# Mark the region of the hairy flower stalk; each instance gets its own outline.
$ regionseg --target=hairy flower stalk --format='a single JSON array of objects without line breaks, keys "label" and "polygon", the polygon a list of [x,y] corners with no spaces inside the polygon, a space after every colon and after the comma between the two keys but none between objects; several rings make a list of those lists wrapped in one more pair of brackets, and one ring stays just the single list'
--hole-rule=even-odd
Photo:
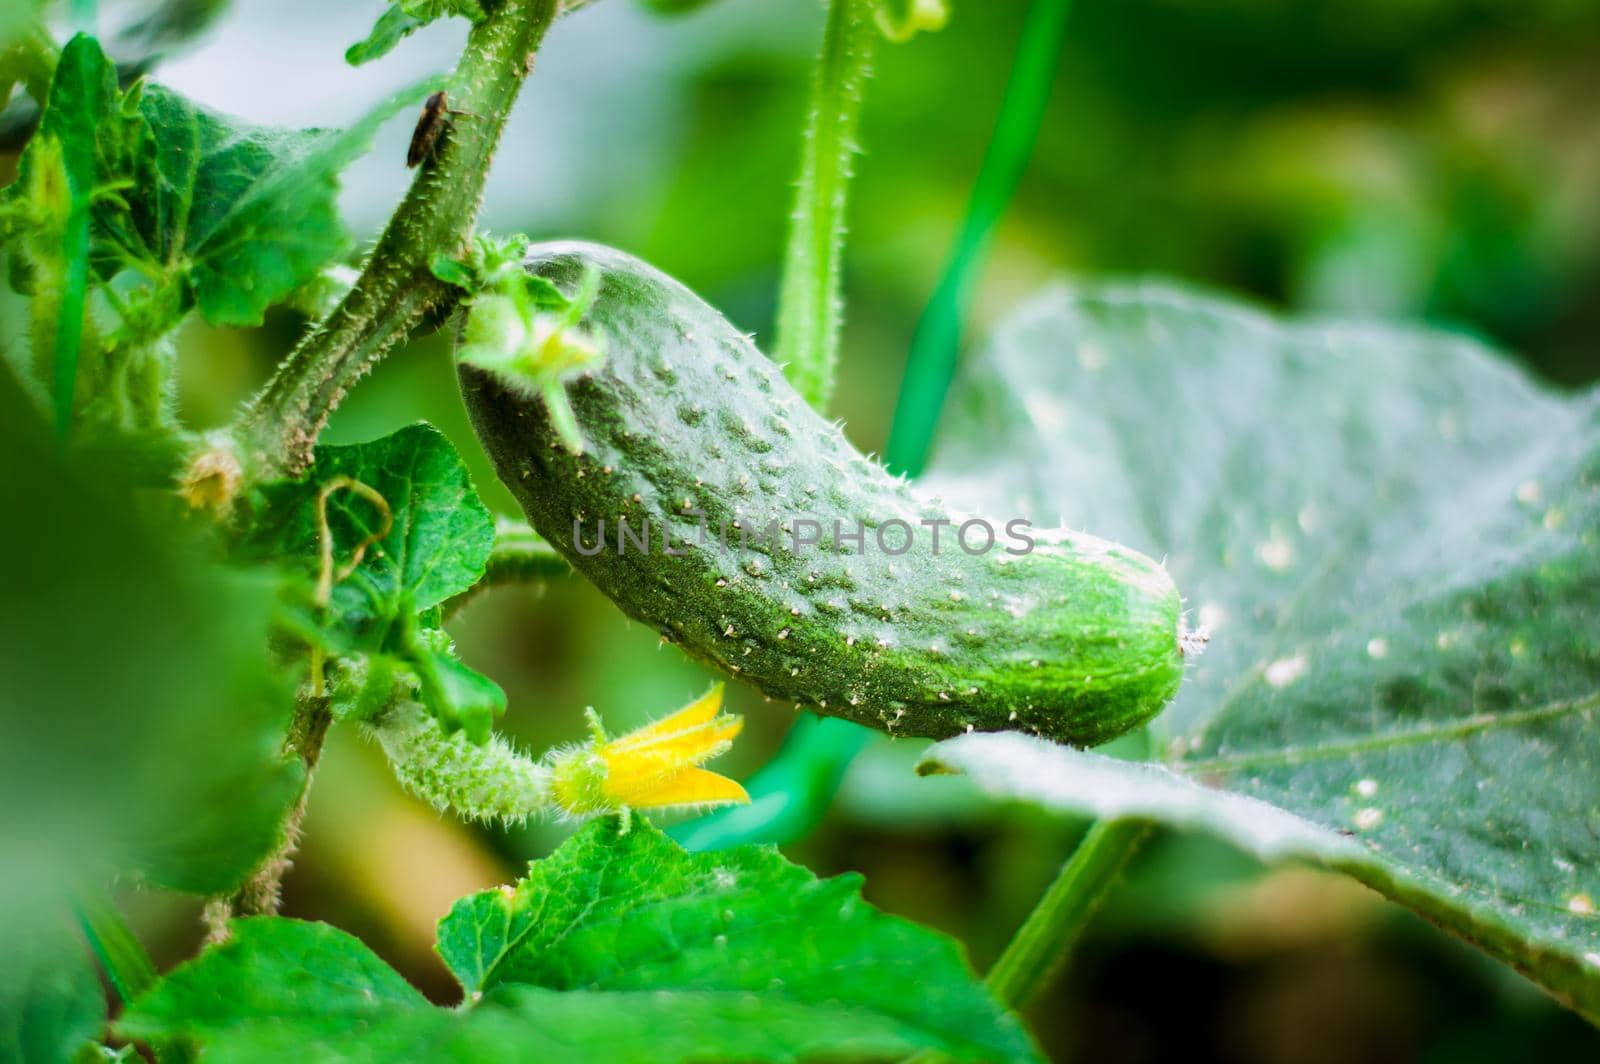
[{"label": "hairy flower stalk", "polygon": [[715,685],[704,695],[666,717],[620,737],[608,738],[595,711],[589,710],[590,741],[558,748],[535,761],[496,735],[484,744],[474,744],[461,732],[448,733],[418,702],[401,702],[370,726],[402,785],[437,808],[480,820],[521,821],[533,815],[550,814],[577,821],[615,813],[628,822],[634,809],[701,808],[747,802],[749,797],[739,783],[699,766],[727,750],[743,726],[741,717],[722,713],[723,685]]}]

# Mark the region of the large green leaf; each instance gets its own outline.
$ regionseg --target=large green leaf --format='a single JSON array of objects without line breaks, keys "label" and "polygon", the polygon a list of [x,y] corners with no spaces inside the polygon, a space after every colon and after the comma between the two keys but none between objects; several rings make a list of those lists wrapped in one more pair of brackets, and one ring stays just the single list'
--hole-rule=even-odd
[{"label": "large green leaf", "polygon": [[205,561],[207,549],[179,524],[142,511],[151,501],[128,489],[121,471],[67,461],[8,373],[0,372],[0,482],[6,485],[8,517],[0,526],[0,580],[6,606],[0,613],[0,745],[7,755],[0,790],[0,911],[22,926],[31,912],[59,905],[65,889],[89,877],[131,867],[169,886],[212,894],[231,889],[278,845],[282,819],[300,791],[302,765],[282,750],[293,690],[270,661],[266,642],[275,593],[270,581],[225,573]]},{"label": "large green leaf", "polygon": [[[439,951],[470,996],[518,983],[558,991],[669,992],[710,1019],[740,1017],[766,1030],[770,1053],[788,1048],[780,1058],[827,1053],[835,1038],[876,1058],[932,1047],[958,1059],[1015,1060],[1034,1056],[1026,1036],[974,979],[955,943],[925,928],[874,910],[861,899],[859,876],[820,880],[768,847],[741,847],[714,854],[688,854],[647,823],[621,835],[615,820],[604,820],[578,834],[549,859],[535,863],[514,890],[485,892],[459,901],[440,926]],[[747,1056],[759,1041],[729,1055]]]},{"label": "large green leaf", "polygon": [[1600,395],[1556,397],[1471,340],[1441,333],[1373,326],[1284,323],[1234,304],[1155,286],[1049,290],[1004,327],[959,383],[934,475],[950,494],[1051,522],[1060,519],[1166,558],[1196,621],[1212,627],[1213,641],[1152,733],[1161,767],[1122,763],[1014,736],[965,736],[932,749],[928,767],[969,771],[989,790],[1097,815],[1140,814],[1212,829],[1269,858],[1293,853],[1347,871],[1528,974],[1591,1019],[1600,1019],[1600,646]]},{"label": "large green leaf", "polygon": [[174,971],[122,1019],[122,1034],[142,1038],[194,1037],[210,1061],[265,1062],[311,1051],[318,1060],[512,1061],[665,1064],[676,1061],[790,1061],[800,1059],[895,1059],[928,1048],[958,1059],[1038,1060],[1028,1038],[973,977],[952,940],[868,907],[853,876],[821,882],[769,849],[744,848],[717,855],[689,855],[641,819],[624,835],[615,820],[599,821],[578,834],[516,886],[463,899],[441,923],[439,949],[468,992],[463,1010],[433,1009],[357,940],[328,926],[270,917],[235,922],[233,939]]},{"label": "large green leaf", "polygon": [[[93,86],[94,92],[52,93],[40,128],[92,126],[97,190],[92,217],[92,254],[102,277],[127,269],[148,280],[146,301],[132,304],[139,318],[132,327],[157,334],[193,306],[212,324],[259,325],[265,310],[314,278],[322,266],[349,246],[337,209],[337,174],[368,147],[379,123],[415,102],[429,86],[412,87],[380,104],[350,130],[283,130],[252,125],[205,109],[158,85],[142,82],[123,94],[116,89],[116,70],[95,40],[81,35],[67,45],[62,58],[90,71],[78,81]],[[36,150],[31,147],[22,160],[19,180],[6,194],[12,201],[26,192]]]},{"label": "large green leaf", "polygon": [[145,1038],[192,1034],[226,1044],[226,1032],[262,1025],[293,1024],[315,1018],[318,1039],[332,1042],[408,1010],[429,1008],[427,1000],[358,939],[325,924],[256,916],[232,922],[230,940],[171,972],[127,1012],[120,1027],[127,1036]]}]

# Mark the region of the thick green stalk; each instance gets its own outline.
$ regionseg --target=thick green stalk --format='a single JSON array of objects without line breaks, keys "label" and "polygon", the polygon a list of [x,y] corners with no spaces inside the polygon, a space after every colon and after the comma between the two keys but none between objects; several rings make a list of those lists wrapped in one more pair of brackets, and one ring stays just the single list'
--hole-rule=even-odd
[{"label": "thick green stalk", "polygon": [[856,132],[877,33],[872,0],[830,0],[822,50],[812,76],[810,111],[782,275],[774,356],[798,391],[814,408],[825,412],[836,372],[842,316],[841,281],[848,188],[857,151]]},{"label": "thick green stalk", "polygon": [[985,981],[999,1003],[1019,1010],[1048,982],[1128,861],[1150,831],[1148,822],[1128,820],[1096,822],[1090,829],[989,972]]},{"label": "thick green stalk", "polygon": [[443,313],[460,291],[434,278],[429,267],[434,256],[464,254],[477,215],[492,156],[536,50],[559,7],[557,0],[502,0],[469,34],[466,49],[449,83],[450,105],[471,115],[456,118],[434,157],[426,162],[375,247],[355,285],[335,310],[306,336],[244,412],[234,432],[235,457],[249,478],[264,479],[297,474],[309,466],[318,433],[350,387],[430,313]]},{"label": "thick green stalk", "polygon": [[1035,0],[1029,8],[995,128],[947,266],[916,330],[886,450],[886,462],[893,468],[914,476],[920,471],[956,367],[967,308],[995,228],[1026,169],[1049,98],[1064,37],[1071,0]]}]

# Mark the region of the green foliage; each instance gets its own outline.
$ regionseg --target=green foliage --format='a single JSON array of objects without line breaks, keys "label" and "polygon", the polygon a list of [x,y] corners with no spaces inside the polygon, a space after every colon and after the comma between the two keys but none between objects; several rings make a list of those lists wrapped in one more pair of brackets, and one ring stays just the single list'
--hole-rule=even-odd
[{"label": "green foliage", "polygon": [[[117,92],[114,68],[93,39],[81,35],[67,45],[41,128],[67,145],[69,170],[93,173],[92,256],[98,277],[107,279],[126,269],[149,284],[127,310],[136,317],[126,325],[141,335],[159,335],[193,306],[212,324],[259,325],[264,310],[314,278],[325,263],[348,247],[335,204],[338,172],[368,146],[377,126],[416,97],[411,89],[382,104],[349,131],[286,131],[252,125],[208,111],[157,85],[140,82],[125,93]],[[35,162],[32,145],[21,163],[21,178],[5,197],[8,205],[19,201]]]},{"label": "green foliage", "polygon": [[24,853],[0,885],[2,908],[18,917],[46,904],[76,878],[126,869],[179,889],[208,892],[231,889],[279,842],[283,816],[300,790],[302,768],[281,749],[290,691],[269,658],[267,641],[273,598],[271,581],[225,572],[206,561],[210,548],[131,491],[121,468],[66,461],[7,373],[0,373],[0,476],[13,509],[0,540],[0,584],[6,588],[6,610],[0,620],[0,671],[7,694],[0,712],[0,748],[23,752],[0,777],[0,842],[7,853]]},{"label": "green foliage", "polygon": [[483,576],[495,539],[494,520],[472,486],[467,470],[447,439],[433,427],[419,423],[367,444],[318,447],[314,466],[303,479],[266,484],[236,555],[242,560],[274,560],[300,573],[301,633],[315,645],[340,655],[377,655],[362,670],[353,699],[364,706],[356,716],[382,709],[398,681],[393,669],[403,668],[431,709],[448,728],[464,727],[479,742],[486,737],[493,718],[505,710],[505,695],[496,684],[458,662],[442,633],[430,633],[438,605],[472,587]]},{"label": "green foliage", "polygon": [[593,1062],[707,1060],[784,1061],[814,1057],[893,1058],[927,1048],[963,1060],[1030,1061],[1039,1059],[1024,1033],[973,978],[953,941],[867,906],[854,876],[822,881],[768,849],[747,848],[713,856],[688,855],[640,819],[625,835],[614,819],[592,823],[515,886],[461,899],[439,926],[439,952],[467,992],[464,1011],[434,1009],[358,941],[326,925],[256,918],[234,924],[234,939],[176,970],[125,1016],[119,1028],[130,1038],[194,1036],[212,1061],[270,1060],[289,1046],[315,1045],[332,1060],[377,1060],[399,1053],[412,1060],[488,1059],[514,1050],[523,1059]]},{"label": "green foliage", "polygon": [[[119,92],[115,68],[94,39],[79,34],[63,50],[39,129],[21,159],[18,180],[0,194],[0,227],[15,250],[11,263],[13,286],[33,294],[35,364],[39,378],[53,381],[58,423],[64,430],[75,401],[91,426],[131,436],[167,422],[169,359],[161,340],[194,308],[212,325],[260,325],[264,311],[314,280],[326,264],[349,247],[336,207],[338,171],[367,148],[378,125],[415,96],[409,89],[381,105],[349,131],[285,131],[255,126],[208,111],[159,86],[143,82]],[[91,285],[112,310],[109,328],[86,321]]]},{"label": "green foliage", "polygon": [[115,87],[114,72],[91,39],[77,38],[63,51],[52,78],[49,99],[37,133],[22,161],[18,179],[0,198],[0,232],[9,244],[16,240],[20,254],[12,259],[13,274],[34,273],[33,283],[44,292],[32,305],[35,370],[41,381],[50,381],[57,429],[65,435],[71,417],[85,321],[90,249],[90,207],[98,176],[96,130],[113,122]]},{"label": "green foliage", "polygon": [[345,60],[353,66],[361,65],[384,57],[406,37],[434,21],[451,16],[459,16],[476,23],[487,17],[480,0],[398,0],[389,6],[376,22],[372,31],[366,39],[351,46],[345,53]]},{"label": "green foliage", "polygon": [[483,572],[494,541],[493,519],[473,488],[467,470],[447,439],[433,427],[419,423],[367,444],[318,447],[314,466],[303,479],[271,483],[260,488],[261,506],[240,549],[245,558],[283,558],[313,583],[324,578],[323,550],[330,540],[336,577],[329,582],[327,629],[338,644],[358,648],[376,648],[404,612],[426,610],[471,587]]},{"label": "green foliage", "polygon": [[8,929],[6,963],[0,970],[0,1058],[15,1064],[58,1064],[69,1059],[102,1034],[106,1013],[99,984],[83,947],[58,918]]},{"label": "green foliage", "polygon": [[[1169,561],[1215,644],[1196,662],[1166,569],[1115,543],[1062,532],[1037,563],[798,566],[775,545],[586,572],[627,611],[762,690],[903,732],[1022,727],[1088,743],[1150,716],[1189,673],[1178,702],[1150,727],[1157,763],[1119,761],[1017,734],[960,736],[933,749],[926,770],[967,772],[992,793],[1103,819],[991,971],[986,990],[949,939],[866,905],[855,876],[822,881],[767,848],[691,856],[645,822],[594,822],[514,885],[463,898],[440,924],[438,951],[466,994],[460,1008],[436,1008],[365,945],[328,925],[252,918],[164,979],[98,889],[113,878],[213,895],[242,911],[270,910],[299,825],[304,784],[329,722],[357,723],[383,746],[402,784],[440,806],[486,818],[615,810],[630,771],[661,799],[743,791],[674,789],[672,772],[723,750],[739,726],[732,717],[645,729],[532,758],[490,731],[507,695],[458,659],[442,618],[487,585],[550,572],[573,517],[736,518],[753,498],[800,513],[824,496],[845,519],[945,515],[860,454],[822,419],[839,352],[845,209],[868,65],[880,34],[898,41],[944,24],[946,0],[830,0],[783,279],[776,351],[800,394],[710,307],[642,266],[567,262],[554,274],[527,272],[527,240],[470,237],[490,159],[550,19],[584,0],[396,0],[347,58],[359,65],[445,16],[473,23],[450,93],[471,116],[442,141],[358,274],[342,277],[336,178],[384,120],[433,85],[400,93],[348,131],[265,129],[216,114],[138,76],[159,50],[207,21],[219,0],[167,0],[108,39],[50,40],[39,0],[16,0],[0,16],[0,138],[34,133],[0,202],[0,232],[29,333],[0,370],[0,475],[11,509],[0,545],[0,748],[14,754],[0,778],[1,907],[16,933],[0,981],[0,1056],[15,1060],[138,1059],[103,1046],[104,998],[67,908],[128,1009],[121,1033],[176,1059],[480,1060],[635,1061],[938,1057],[1034,1061],[1039,1054],[1008,1008],[1039,986],[1151,820],[1220,835],[1262,860],[1302,859],[1354,876],[1524,972],[1591,1021],[1600,1022],[1600,744],[1600,396],[1550,397],[1472,344],[1434,334],[1275,321],[1229,305],[1151,287],[1060,291],[1025,311],[966,375],[934,478],[955,501],[1108,533]],[[946,275],[920,329],[887,460],[894,473],[917,471],[943,402],[978,264],[1031,149],[1058,62],[1067,0],[1035,0],[997,131]],[[501,473],[551,542],[494,523],[445,437],[421,424],[359,446],[312,448],[333,407],[386,350],[460,305],[470,312],[457,333],[468,400]],[[187,436],[175,421],[173,332],[187,319],[252,328],[283,303],[322,318],[233,425],[210,438],[171,492]],[[801,831],[825,803],[860,733],[811,728],[760,804],[763,830]],[[1331,222],[1334,274],[1420,227],[1402,189],[1377,213]],[[1467,218],[1459,252],[1499,302],[1498,226]],[[1196,52],[1176,14],[1136,50],[1162,59]],[[1119,105],[1149,92],[1156,78],[1110,78]],[[888,182],[936,221],[942,206],[912,186]]]},{"label": "green foliage", "polygon": [[1214,638],[1172,707],[1151,726],[1161,766],[1121,762],[1010,736],[957,738],[930,753],[929,765],[970,772],[991,791],[1098,816],[1145,816],[1220,833],[1264,858],[1304,857],[1350,873],[1529,974],[1592,1019],[1600,1016],[1600,854],[1594,812],[1600,800],[1600,640],[1600,396],[1553,397],[1472,341],[1437,333],[1321,323],[1285,324],[1232,304],[1149,286],[1052,290],[1017,315],[965,374],[932,475],[955,494],[1066,508],[1066,515],[1166,556]]}]

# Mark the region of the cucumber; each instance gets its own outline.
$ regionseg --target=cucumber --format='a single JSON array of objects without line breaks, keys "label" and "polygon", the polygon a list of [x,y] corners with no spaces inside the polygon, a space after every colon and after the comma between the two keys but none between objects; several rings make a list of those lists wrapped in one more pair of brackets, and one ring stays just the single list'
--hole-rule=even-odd
[{"label": "cucumber", "polygon": [[460,364],[462,394],[481,442],[534,527],[623,610],[695,656],[775,697],[897,734],[942,738],[973,730],[1025,730],[1074,745],[1098,744],[1145,722],[1170,702],[1183,677],[1185,641],[1180,596],[1162,565],[1135,551],[1081,532],[1021,528],[1018,514],[988,521],[996,542],[983,554],[984,528],[969,524],[964,548],[957,533],[977,516],[953,510],[857,452],[837,426],[816,415],[751,341],[685,287],[638,259],[601,246],[565,241],[531,247],[525,266],[567,292],[598,273],[599,287],[581,325],[604,346],[605,361],[570,380],[565,389],[586,447],[574,454],[553,426],[543,402],[491,370]]}]

